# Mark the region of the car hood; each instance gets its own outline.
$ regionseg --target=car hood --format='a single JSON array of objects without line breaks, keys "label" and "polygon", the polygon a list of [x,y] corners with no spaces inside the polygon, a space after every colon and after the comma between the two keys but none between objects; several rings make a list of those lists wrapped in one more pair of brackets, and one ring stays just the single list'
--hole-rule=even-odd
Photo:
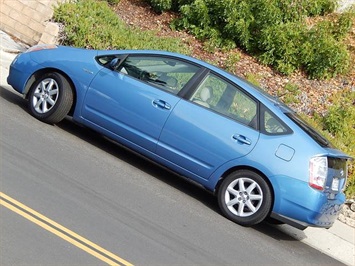
[{"label": "car hood", "polygon": [[39,64],[43,64],[51,62],[69,64],[73,62],[82,62],[91,61],[98,54],[97,50],[91,50],[71,47],[63,46],[58,46],[53,49],[45,49],[37,51],[30,52],[31,59]]}]

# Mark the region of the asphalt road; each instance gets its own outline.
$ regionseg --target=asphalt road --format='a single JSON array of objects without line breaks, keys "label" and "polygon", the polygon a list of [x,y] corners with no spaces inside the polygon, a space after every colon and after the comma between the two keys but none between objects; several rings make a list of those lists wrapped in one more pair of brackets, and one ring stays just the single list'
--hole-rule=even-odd
[{"label": "asphalt road", "polygon": [[56,126],[41,123],[27,114],[26,101],[9,89],[0,86],[0,199],[4,202],[0,206],[0,265],[105,265],[110,260],[124,266],[130,263],[137,265],[341,265],[341,263],[282,232],[278,227],[266,223],[250,228],[238,226],[221,216],[215,199],[212,195],[183,179],[145,160],[91,131],[66,120]]}]

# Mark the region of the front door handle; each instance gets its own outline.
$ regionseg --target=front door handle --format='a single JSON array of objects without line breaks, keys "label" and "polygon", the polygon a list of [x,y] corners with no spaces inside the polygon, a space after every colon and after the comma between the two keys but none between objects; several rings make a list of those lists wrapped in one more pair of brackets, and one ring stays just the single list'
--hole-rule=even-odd
[{"label": "front door handle", "polygon": [[232,137],[233,139],[245,144],[250,145],[251,145],[252,141],[251,143],[251,140],[244,136],[239,134],[234,134]]},{"label": "front door handle", "polygon": [[162,100],[158,99],[157,99],[153,101],[153,106],[164,109],[169,110],[171,109],[171,105],[168,103]]}]

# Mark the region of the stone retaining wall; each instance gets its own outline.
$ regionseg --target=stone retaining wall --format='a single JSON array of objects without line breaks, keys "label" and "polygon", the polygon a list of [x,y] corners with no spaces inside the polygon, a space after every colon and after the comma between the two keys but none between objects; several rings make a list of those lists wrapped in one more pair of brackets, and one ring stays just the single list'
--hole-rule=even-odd
[{"label": "stone retaining wall", "polygon": [[64,0],[0,0],[0,29],[9,34],[17,38],[28,45],[34,45],[40,43],[54,43],[59,30],[56,24],[49,22],[53,14],[53,7]]}]

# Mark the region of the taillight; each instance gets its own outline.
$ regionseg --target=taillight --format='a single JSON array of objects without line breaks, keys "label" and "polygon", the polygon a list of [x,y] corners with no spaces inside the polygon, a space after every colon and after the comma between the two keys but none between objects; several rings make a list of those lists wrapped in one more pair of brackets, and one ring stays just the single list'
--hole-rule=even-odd
[{"label": "taillight", "polygon": [[310,159],[309,168],[309,185],[313,188],[317,189],[318,190],[323,190],[325,187],[327,179],[328,169],[328,162],[327,157],[314,157]]}]

